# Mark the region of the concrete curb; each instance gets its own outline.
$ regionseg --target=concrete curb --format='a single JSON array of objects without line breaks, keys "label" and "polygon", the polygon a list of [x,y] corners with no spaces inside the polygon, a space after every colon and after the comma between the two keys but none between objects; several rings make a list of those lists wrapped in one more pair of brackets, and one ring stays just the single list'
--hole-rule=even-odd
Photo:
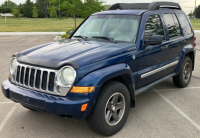
[{"label": "concrete curb", "polygon": [[59,36],[67,33],[65,32],[0,32],[0,36]]},{"label": "concrete curb", "polygon": [[200,30],[194,30],[194,33],[200,33]]}]

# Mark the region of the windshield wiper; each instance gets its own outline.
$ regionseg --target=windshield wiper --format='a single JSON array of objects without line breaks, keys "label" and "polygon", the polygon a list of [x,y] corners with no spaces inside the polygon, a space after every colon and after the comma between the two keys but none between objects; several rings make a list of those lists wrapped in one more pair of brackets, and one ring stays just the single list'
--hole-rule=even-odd
[{"label": "windshield wiper", "polygon": [[117,41],[116,41],[112,38],[101,36],[92,36],[91,38],[103,39],[107,40],[111,42],[117,43]]},{"label": "windshield wiper", "polygon": [[83,36],[74,36],[72,37],[80,38],[84,39],[86,42],[88,37],[84,36]]}]

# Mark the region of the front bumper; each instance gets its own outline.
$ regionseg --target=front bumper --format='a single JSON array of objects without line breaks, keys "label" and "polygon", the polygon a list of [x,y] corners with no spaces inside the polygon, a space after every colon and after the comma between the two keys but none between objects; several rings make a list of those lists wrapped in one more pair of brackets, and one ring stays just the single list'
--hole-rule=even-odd
[{"label": "front bumper", "polygon": [[43,93],[28,89],[21,87],[11,83],[11,82],[7,80],[2,83],[2,89],[4,96],[14,101],[15,102],[20,103],[33,109],[46,112],[55,114],[59,115],[63,117],[79,119],[81,119],[83,118],[85,113],[87,110],[84,112],[81,112],[81,108],[83,104],[88,103],[89,103],[89,99],[76,99],[57,96],[55,96],[48,94]]}]

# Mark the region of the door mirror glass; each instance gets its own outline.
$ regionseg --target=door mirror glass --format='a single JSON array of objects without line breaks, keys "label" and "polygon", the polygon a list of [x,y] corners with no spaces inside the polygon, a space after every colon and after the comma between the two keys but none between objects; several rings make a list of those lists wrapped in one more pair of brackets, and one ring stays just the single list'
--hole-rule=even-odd
[{"label": "door mirror glass", "polygon": [[151,45],[158,45],[162,44],[162,36],[158,35],[153,35],[148,39],[150,40],[146,40],[145,43],[146,46]]}]

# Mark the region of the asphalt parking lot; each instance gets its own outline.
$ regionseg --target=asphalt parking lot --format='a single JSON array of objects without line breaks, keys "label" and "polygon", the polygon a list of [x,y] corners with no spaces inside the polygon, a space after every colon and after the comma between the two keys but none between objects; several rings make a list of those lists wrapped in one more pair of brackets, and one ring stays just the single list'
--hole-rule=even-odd
[{"label": "asphalt parking lot", "polygon": [[[131,109],[129,117],[126,124],[120,132],[113,136],[117,138],[125,137],[134,138],[132,137],[145,138],[153,138],[157,137],[168,138],[179,137],[183,138],[185,137],[200,138],[200,34],[196,34],[197,38],[197,51],[195,69],[190,84],[187,88],[183,89],[176,88],[173,84],[172,79],[162,83],[140,95],[137,98],[137,103],[136,108]],[[66,119],[58,117],[57,116],[41,112],[35,112],[24,108],[19,104],[17,104],[5,98],[4,97],[0,88],[0,138],[72,138],[78,138],[82,137],[87,138],[103,137],[91,131],[88,126],[86,120],[79,121]],[[8,78],[8,70],[12,54],[40,44],[51,42],[54,37],[52,36],[13,36],[11,37],[0,37],[0,82],[2,82]]]}]

